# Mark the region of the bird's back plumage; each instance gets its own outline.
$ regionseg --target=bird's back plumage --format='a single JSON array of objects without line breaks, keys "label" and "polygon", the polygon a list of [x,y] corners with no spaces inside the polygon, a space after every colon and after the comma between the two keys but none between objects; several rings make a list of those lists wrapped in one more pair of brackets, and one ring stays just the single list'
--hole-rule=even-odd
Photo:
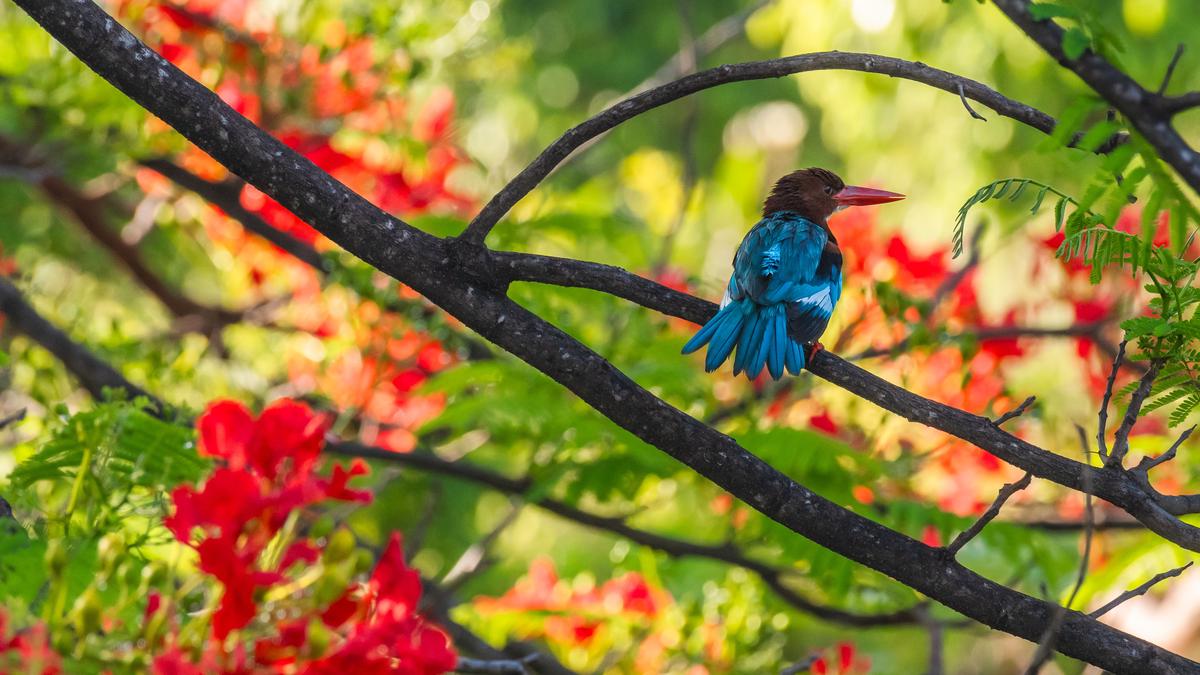
[{"label": "bird's back plumage", "polygon": [[745,236],[734,258],[734,269],[720,310],[683,348],[684,353],[693,352],[707,344],[706,371],[716,370],[736,348],[734,374],[746,372],[749,378],[755,378],[765,366],[774,379],[780,378],[785,370],[797,375],[805,365],[804,344],[818,339],[827,325],[841,292],[841,255],[828,229],[791,211],[779,211],[766,215]]}]

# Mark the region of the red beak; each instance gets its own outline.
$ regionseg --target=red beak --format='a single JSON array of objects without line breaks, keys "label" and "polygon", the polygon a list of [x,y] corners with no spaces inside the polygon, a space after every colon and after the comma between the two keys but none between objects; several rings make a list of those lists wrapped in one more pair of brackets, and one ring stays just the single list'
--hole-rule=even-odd
[{"label": "red beak", "polygon": [[833,196],[840,206],[855,206],[880,204],[903,200],[905,195],[888,191],[856,186],[847,186]]}]

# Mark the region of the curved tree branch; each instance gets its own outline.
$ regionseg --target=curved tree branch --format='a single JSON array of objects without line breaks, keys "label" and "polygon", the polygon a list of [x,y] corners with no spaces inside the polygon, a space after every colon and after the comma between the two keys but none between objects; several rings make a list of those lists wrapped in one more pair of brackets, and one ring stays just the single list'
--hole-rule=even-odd
[{"label": "curved tree branch", "polygon": [[[887,575],[977,621],[1031,641],[1037,641],[1058,614],[1058,606],[995,583],[954,562],[941,548],[930,547],[834,504],[774,469],[731,439],[655,397],[593,351],[506,297],[502,281],[495,278],[486,258],[419,231],[386,214],[245,119],[209,91],[153,52],[89,0],[14,0],[23,9],[87,65],[219,161],[354,254],[417,290],[475,331],[550,376],[613,421],[735,495],[770,518],[822,546]],[[1077,612],[1064,612],[1056,649],[1112,671],[1157,673],[1199,672],[1200,664],[1119,631]],[[815,359],[814,365],[834,360],[828,357]]]},{"label": "curved tree branch", "polygon": [[821,52],[760,61],[726,65],[699,72],[653,88],[620,101],[569,130],[547,148],[488,202],[460,236],[461,241],[480,245],[497,222],[520,200],[549,175],[554,168],[587,141],[642,113],[700,91],[727,83],[773,78],[820,70],[848,70],[886,75],[918,82],[976,101],[1003,115],[1049,134],[1057,124],[1054,118],[1032,107],[1009,98],[980,82],[920,63],[880,55],[846,52]]}]

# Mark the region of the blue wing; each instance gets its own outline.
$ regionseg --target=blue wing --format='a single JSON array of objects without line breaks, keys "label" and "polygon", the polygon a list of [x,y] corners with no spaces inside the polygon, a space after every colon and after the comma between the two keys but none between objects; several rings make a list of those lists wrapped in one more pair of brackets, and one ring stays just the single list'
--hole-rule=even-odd
[{"label": "blue wing", "polygon": [[810,308],[819,315],[829,318],[841,292],[840,266],[821,271],[821,257],[829,241],[826,229],[795,214],[782,212],[763,219],[746,235],[735,256],[733,277],[730,282],[730,299],[748,298],[761,305],[784,303],[797,303]]}]

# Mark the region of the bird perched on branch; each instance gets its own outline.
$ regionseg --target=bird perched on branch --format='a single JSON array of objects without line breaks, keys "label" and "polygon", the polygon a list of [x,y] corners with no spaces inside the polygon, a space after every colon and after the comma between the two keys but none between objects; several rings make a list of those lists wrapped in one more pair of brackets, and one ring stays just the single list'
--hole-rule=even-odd
[{"label": "bird perched on branch", "polygon": [[809,168],[784,175],[774,186],[763,207],[763,218],[746,234],[733,259],[733,271],[717,314],[683,346],[683,354],[694,352],[707,344],[705,371],[715,371],[735,350],[734,375],[744,372],[753,380],[765,366],[774,379],[781,378],[785,370],[797,375],[821,346],[818,340],[827,326],[842,289],[842,255],[826,219],[837,211],[850,206],[881,204],[903,199],[905,195],[864,187],[848,186],[835,174],[822,168]]}]

